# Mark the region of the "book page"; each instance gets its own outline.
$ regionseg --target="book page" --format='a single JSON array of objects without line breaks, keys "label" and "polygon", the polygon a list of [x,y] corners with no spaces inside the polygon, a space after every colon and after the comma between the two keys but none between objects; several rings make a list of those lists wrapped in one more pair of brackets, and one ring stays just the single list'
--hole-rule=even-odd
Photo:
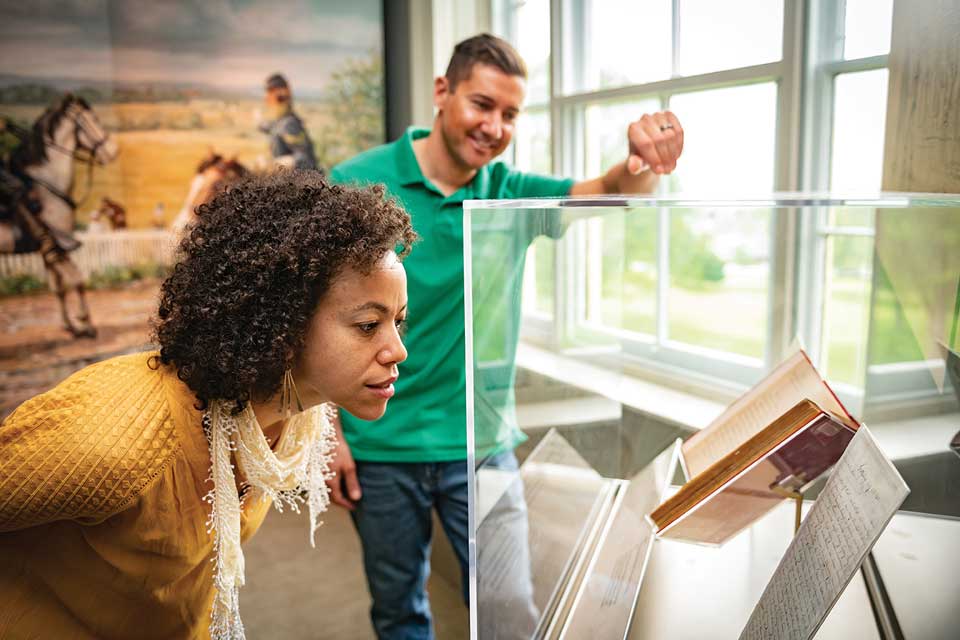
[{"label": "book page", "polygon": [[808,399],[854,428],[856,424],[826,385],[803,351],[799,350],[775,369],[756,386],[736,401],[713,422],[684,443],[683,454],[687,470],[693,478],[725,455],[735,450],[802,400]]},{"label": "book page", "polygon": [[773,637],[790,640],[807,640],[813,636],[910,490],[893,465],[880,450],[867,428],[860,428],[841,458],[771,578],[740,637],[741,640],[760,640]]}]

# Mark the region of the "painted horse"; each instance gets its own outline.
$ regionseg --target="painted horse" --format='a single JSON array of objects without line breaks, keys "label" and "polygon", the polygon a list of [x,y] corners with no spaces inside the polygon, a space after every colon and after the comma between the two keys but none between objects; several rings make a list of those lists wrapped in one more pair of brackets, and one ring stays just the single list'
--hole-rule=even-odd
[{"label": "painted horse", "polygon": [[209,202],[216,193],[230,184],[249,174],[249,170],[234,157],[225,158],[211,150],[198,166],[187,196],[182,207],[172,225],[176,237],[181,237],[185,231],[197,221],[197,208],[204,203]]},{"label": "painted horse", "polygon": [[[68,254],[80,245],[73,235],[77,204],[70,195],[73,185],[76,159],[88,162],[91,181],[94,162],[103,165],[115,159],[118,151],[117,144],[104,129],[86,99],[67,93],[57,104],[47,109],[28,131],[22,131],[23,141],[12,153],[6,167],[0,168],[0,182],[5,196],[0,204],[0,253],[40,252],[53,288],[59,299],[65,328],[76,337],[92,337],[96,335],[86,301],[83,276]],[[69,295],[75,292],[76,310],[70,308]]]}]

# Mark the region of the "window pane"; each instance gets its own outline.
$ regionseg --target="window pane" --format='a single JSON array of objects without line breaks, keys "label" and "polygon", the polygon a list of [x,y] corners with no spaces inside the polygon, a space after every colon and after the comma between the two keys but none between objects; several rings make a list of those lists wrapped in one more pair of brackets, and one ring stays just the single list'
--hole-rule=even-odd
[{"label": "window pane", "polygon": [[515,166],[521,170],[545,174],[551,173],[551,149],[549,112],[545,110],[533,110],[521,114],[514,137],[515,153]]},{"label": "window pane", "polygon": [[660,110],[659,100],[649,99],[592,104],[587,106],[585,112],[585,176],[592,177],[599,176],[615,164],[625,160],[627,147],[626,134],[629,123],[648,113]]},{"label": "window pane", "polygon": [[582,4],[573,2],[567,17],[575,29],[583,29],[583,33],[570,33],[574,41],[568,44],[569,50],[577,53],[568,66],[573,76],[572,89],[582,91],[662,80],[671,77],[671,0],[588,0]]},{"label": "window pane", "polygon": [[778,61],[782,56],[783,2],[778,0],[679,0],[680,16],[679,75],[690,75]]},{"label": "window pane", "polygon": [[885,68],[870,71],[837,75],[835,80],[831,172],[831,188],[835,191],[870,191],[879,190],[881,183],[888,73]]},{"label": "window pane", "polygon": [[670,107],[682,123],[685,133],[684,149],[676,170],[669,180],[671,191],[695,191],[699,193],[757,193],[773,190],[775,150],[776,105],[777,89],[774,83],[759,84],[675,95],[670,99]]},{"label": "window pane", "polygon": [[893,0],[846,0],[845,13],[844,56],[847,60],[885,54],[889,53],[891,37]]},{"label": "window pane", "polygon": [[[770,255],[770,209],[671,210],[669,245],[670,284],[667,307],[669,339],[757,358],[763,357],[768,313],[768,286]],[[760,193],[773,191],[775,153],[776,85],[767,83],[677,95],[671,99],[671,107],[683,124],[686,133],[684,153],[670,182],[670,190],[703,193]]]},{"label": "window pane", "polygon": [[[834,109],[830,185],[834,192],[868,193],[881,190],[881,183],[888,73],[886,68],[864,72],[841,74],[836,77],[834,89]],[[874,211],[862,207],[852,208],[838,208],[828,213],[828,223],[832,226],[853,226],[874,227]]]},{"label": "window pane", "polygon": [[550,5],[549,0],[526,0],[517,3],[514,15],[514,44],[526,64],[528,72],[527,89],[527,100],[531,105],[546,102],[550,95]]},{"label": "window pane", "polygon": [[873,255],[873,239],[869,237],[834,236],[827,239],[824,287],[824,304],[821,322],[821,345],[820,368],[824,375],[832,381],[846,383],[860,387],[864,385],[865,366],[867,359],[867,343]]}]

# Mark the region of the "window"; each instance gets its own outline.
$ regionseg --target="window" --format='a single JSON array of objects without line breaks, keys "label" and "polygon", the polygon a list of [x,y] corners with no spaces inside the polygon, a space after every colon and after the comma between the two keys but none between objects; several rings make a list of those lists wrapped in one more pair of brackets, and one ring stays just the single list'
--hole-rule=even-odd
[{"label": "window", "polygon": [[[573,0],[535,1],[493,0],[495,27],[526,56],[525,46],[534,51],[527,111],[518,129],[512,161],[522,169],[592,178],[624,158],[626,124],[646,112],[668,108],[679,114],[687,134],[682,166],[659,186],[662,193],[756,194],[779,190],[879,191],[887,88],[886,56],[890,41],[892,0],[794,3],[766,0]],[[600,334],[616,337],[624,350],[645,358],[655,346],[658,363],[747,386],[779,359],[793,335],[799,335],[830,379],[848,384],[849,398],[862,395],[872,292],[874,215],[864,210],[824,210],[786,230],[772,210],[634,211],[620,219],[597,220],[573,228],[575,237],[559,242],[537,241],[528,257],[524,313],[548,323],[553,345]],[[558,272],[584,274],[576,285],[555,277]],[[787,290],[798,292],[786,300],[774,294]],[[793,27],[803,21],[805,35]]]}]

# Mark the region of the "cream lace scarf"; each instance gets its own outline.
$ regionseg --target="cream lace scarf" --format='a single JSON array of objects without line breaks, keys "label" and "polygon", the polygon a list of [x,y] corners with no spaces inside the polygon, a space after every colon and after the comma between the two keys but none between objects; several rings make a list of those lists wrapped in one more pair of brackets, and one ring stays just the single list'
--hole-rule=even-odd
[{"label": "cream lace scarf", "polygon": [[[239,589],[244,583],[244,557],[240,545],[241,501],[270,499],[281,513],[285,504],[299,514],[300,504],[307,502],[309,513],[310,543],[314,547],[314,532],[321,523],[316,518],[329,506],[329,491],[324,481],[333,475],[329,468],[335,446],[335,434],[331,419],[335,409],[328,405],[321,405],[297,414],[288,419],[274,451],[270,447],[249,404],[239,415],[231,415],[231,403],[213,400],[204,416],[204,426],[210,446],[212,489],[204,498],[213,506],[206,526],[214,536],[214,582],[216,593],[212,608],[210,634],[213,640],[236,640],[245,638],[239,611]],[[231,454],[235,456],[236,463],[244,477],[247,490],[242,500],[238,494]]]}]

